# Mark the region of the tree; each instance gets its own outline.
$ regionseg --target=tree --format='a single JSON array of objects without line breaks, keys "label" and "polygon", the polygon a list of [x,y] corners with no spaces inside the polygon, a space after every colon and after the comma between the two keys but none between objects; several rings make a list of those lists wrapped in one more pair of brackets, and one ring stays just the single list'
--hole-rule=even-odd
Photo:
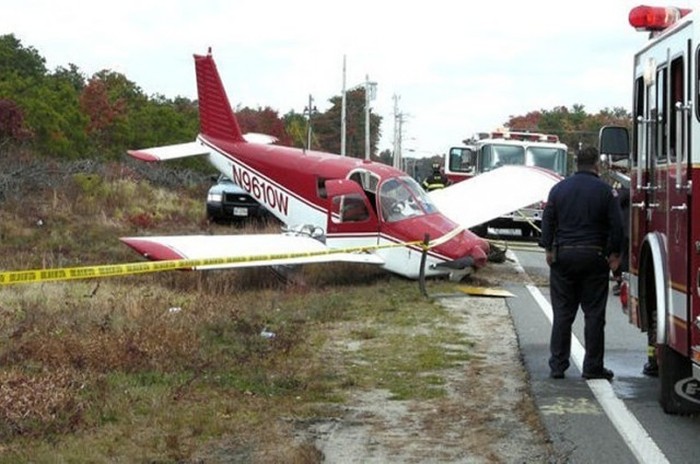
[{"label": "tree", "polygon": [[128,145],[122,148],[157,146],[184,142],[193,140],[198,131],[198,109],[196,103],[184,97],[179,97],[173,100],[157,95],[140,104],[130,108],[126,116],[127,120],[129,137]]},{"label": "tree", "polygon": [[523,130],[557,135],[563,143],[567,145],[571,151],[576,150],[579,145],[597,145],[597,139],[600,128],[606,125],[620,125],[630,128],[632,127],[632,119],[630,113],[622,108],[605,109],[596,114],[587,114],[584,105],[574,104],[570,109],[564,106],[559,106],[549,110],[544,109],[530,112],[523,116],[511,116],[504,125],[512,130]]},{"label": "tree", "polygon": [[86,156],[88,152],[88,140],[86,132],[87,119],[80,109],[77,93],[71,84],[64,80],[47,78],[44,85],[33,90],[27,101],[27,119],[30,126],[36,135],[35,139],[35,147],[42,155],[55,157],[76,159]]},{"label": "tree", "polygon": [[[307,126],[308,122],[305,116],[293,111],[291,111],[284,116],[285,131],[291,137],[291,146],[298,148],[306,147],[307,141]],[[313,146],[318,146],[315,130],[312,134],[312,140]]]},{"label": "tree", "polygon": [[86,79],[84,75],[74,63],[69,63],[68,68],[60,67],[62,66],[57,67],[51,75],[56,79],[68,81],[77,92],[82,92],[86,85]]},{"label": "tree", "polygon": [[[359,87],[346,92],[346,152],[350,157],[365,158],[365,87]],[[341,131],[342,96],[335,96],[330,99],[331,107],[325,112],[313,117],[313,128],[319,142],[321,149],[334,153],[340,153]],[[370,113],[370,155],[374,156],[381,134],[381,116]]]},{"label": "tree", "polygon": [[[142,117],[154,109],[149,105],[166,106],[164,117],[160,124],[166,128],[170,122],[169,118],[174,115],[171,102],[161,96],[157,95],[150,100],[137,85],[120,73],[105,69],[93,74],[80,95],[80,105],[90,122],[87,131],[95,146],[97,152],[110,157],[116,157],[120,156],[137,141],[141,140],[144,128],[148,127],[146,119]],[[174,143],[181,134],[175,134],[170,138],[166,138],[163,143]],[[189,134],[190,140],[194,134]]]},{"label": "tree", "polygon": [[25,128],[32,133],[32,147],[41,154],[52,156],[66,156],[71,157],[85,155],[86,139],[84,132],[85,121],[78,107],[77,91],[68,81],[46,73],[45,61],[33,47],[25,47],[12,35],[0,36],[0,95],[11,95],[24,116]]},{"label": "tree", "polygon": [[542,116],[542,111],[532,111],[523,116],[510,116],[508,122],[504,125],[514,131],[522,131],[537,132],[540,124],[540,120]]},{"label": "tree", "polygon": [[6,35],[0,35],[0,79],[10,74],[16,74],[22,77],[43,78],[46,73],[45,59],[39,55],[38,51],[32,47],[24,47],[18,39],[11,33]]},{"label": "tree", "polygon": [[6,145],[23,141],[31,136],[31,132],[25,127],[24,120],[24,115],[21,109],[13,100],[7,99],[0,99],[0,148]]},{"label": "tree", "polygon": [[121,118],[125,118],[126,114],[126,104],[124,100],[120,98],[110,99],[106,81],[94,76],[83,90],[80,96],[80,106],[84,114],[88,116],[89,122],[87,129],[87,133],[97,144],[99,148],[104,149],[113,144],[115,140],[115,124]]},{"label": "tree", "polygon": [[277,111],[269,107],[254,109],[247,107],[236,110],[236,114],[241,130],[245,133],[251,132],[264,134],[276,137],[279,144],[284,145],[291,146],[293,142],[293,137],[286,131],[284,119],[280,117]]}]

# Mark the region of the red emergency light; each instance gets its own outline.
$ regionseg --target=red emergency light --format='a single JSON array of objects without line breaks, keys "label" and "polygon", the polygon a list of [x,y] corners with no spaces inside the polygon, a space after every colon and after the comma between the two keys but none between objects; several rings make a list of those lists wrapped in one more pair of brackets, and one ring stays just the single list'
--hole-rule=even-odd
[{"label": "red emergency light", "polygon": [[660,31],[665,29],[672,25],[693,10],[674,7],[658,7],[641,5],[632,9],[629,14],[629,24],[638,30],[651,31]]}]

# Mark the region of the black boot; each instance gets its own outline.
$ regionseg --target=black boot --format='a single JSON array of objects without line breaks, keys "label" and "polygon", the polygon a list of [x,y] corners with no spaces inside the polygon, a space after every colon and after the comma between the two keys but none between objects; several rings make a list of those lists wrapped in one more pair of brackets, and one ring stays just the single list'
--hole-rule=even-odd
[{"label": "black boot", "polygon": [[655,357],[651,358],[651,356],[644,365],[643,370],[643,374],[647,376],[654,377],[658,377],[659,371],[658,365]]}]

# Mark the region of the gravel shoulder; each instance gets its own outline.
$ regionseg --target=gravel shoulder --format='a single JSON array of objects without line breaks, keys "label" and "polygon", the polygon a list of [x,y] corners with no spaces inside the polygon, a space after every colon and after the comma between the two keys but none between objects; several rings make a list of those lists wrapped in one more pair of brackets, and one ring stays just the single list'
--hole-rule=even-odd
[{"label": "gravel shoulder", "polygon": [[[446,374],[448,395],[434,400],[410,401],[389,400],[389,393],[381,390],[354,392],[338,419],[311,423],[303,433],[324,456],[324,462],[341,463],[404,463],[427,462],[502,463],[551,463],[557,460],[530,393],[529,379],[521,359],[517,338],[506,300],[502,298],[445,295],[434,299],[459,318],[461,332],[474,343],[472,349],[473,357],[462,365],[454,367]],[[529,282],[528,277],[507,261],[501,264],[491,264],[474,276],[470,285],[499,285],[506,282]]]}]

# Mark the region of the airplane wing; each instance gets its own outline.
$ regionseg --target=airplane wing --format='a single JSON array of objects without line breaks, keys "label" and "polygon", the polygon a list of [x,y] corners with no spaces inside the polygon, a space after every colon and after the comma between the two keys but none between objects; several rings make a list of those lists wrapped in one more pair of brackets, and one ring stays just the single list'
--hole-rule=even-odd
[{"label": "airplane wing", "polygon": [[[198,141],[136,150],[128,150],[127,153],[133,157],[145,162],[165,161],[180,158],[205,155],[209,154],[211,150],[205,145]],[[242,136],[248,143],[265,144],[272,144],[279,140],[275,137],[259,133],[247,133]]]},{"label": "airplane wing", "polygon": [[243,234],[239,235],[202,235],[180,236],[124,237],[119,239],[143,256],[153,261],[183,259],[197,259],[226,258],[224,263],[194,267],[195,270],[233,268],[295,264],[301,264],[342,261],[347,262],[377,264],[384,264],[384,260],[374,253],[364,252],[338,252],[312,237],[277,234]]},{"label": "airplane wing", "polygon": [[507,165],[476,176],[472,178],[429,193],[431,199],[442,213],[465,228],[470,228],[484,223],[490,220],[536,203],[547,200],[550,189],[563,178],[550,170],[533,167]]},{"label": "airplane wing", "polygon": [[133,157],[143,161],[150,162],[169,160],[193,156],[205,155],[209,153],[210,149],[198,141],[172,145],[135,150],[128,150],[127,153]]}]

